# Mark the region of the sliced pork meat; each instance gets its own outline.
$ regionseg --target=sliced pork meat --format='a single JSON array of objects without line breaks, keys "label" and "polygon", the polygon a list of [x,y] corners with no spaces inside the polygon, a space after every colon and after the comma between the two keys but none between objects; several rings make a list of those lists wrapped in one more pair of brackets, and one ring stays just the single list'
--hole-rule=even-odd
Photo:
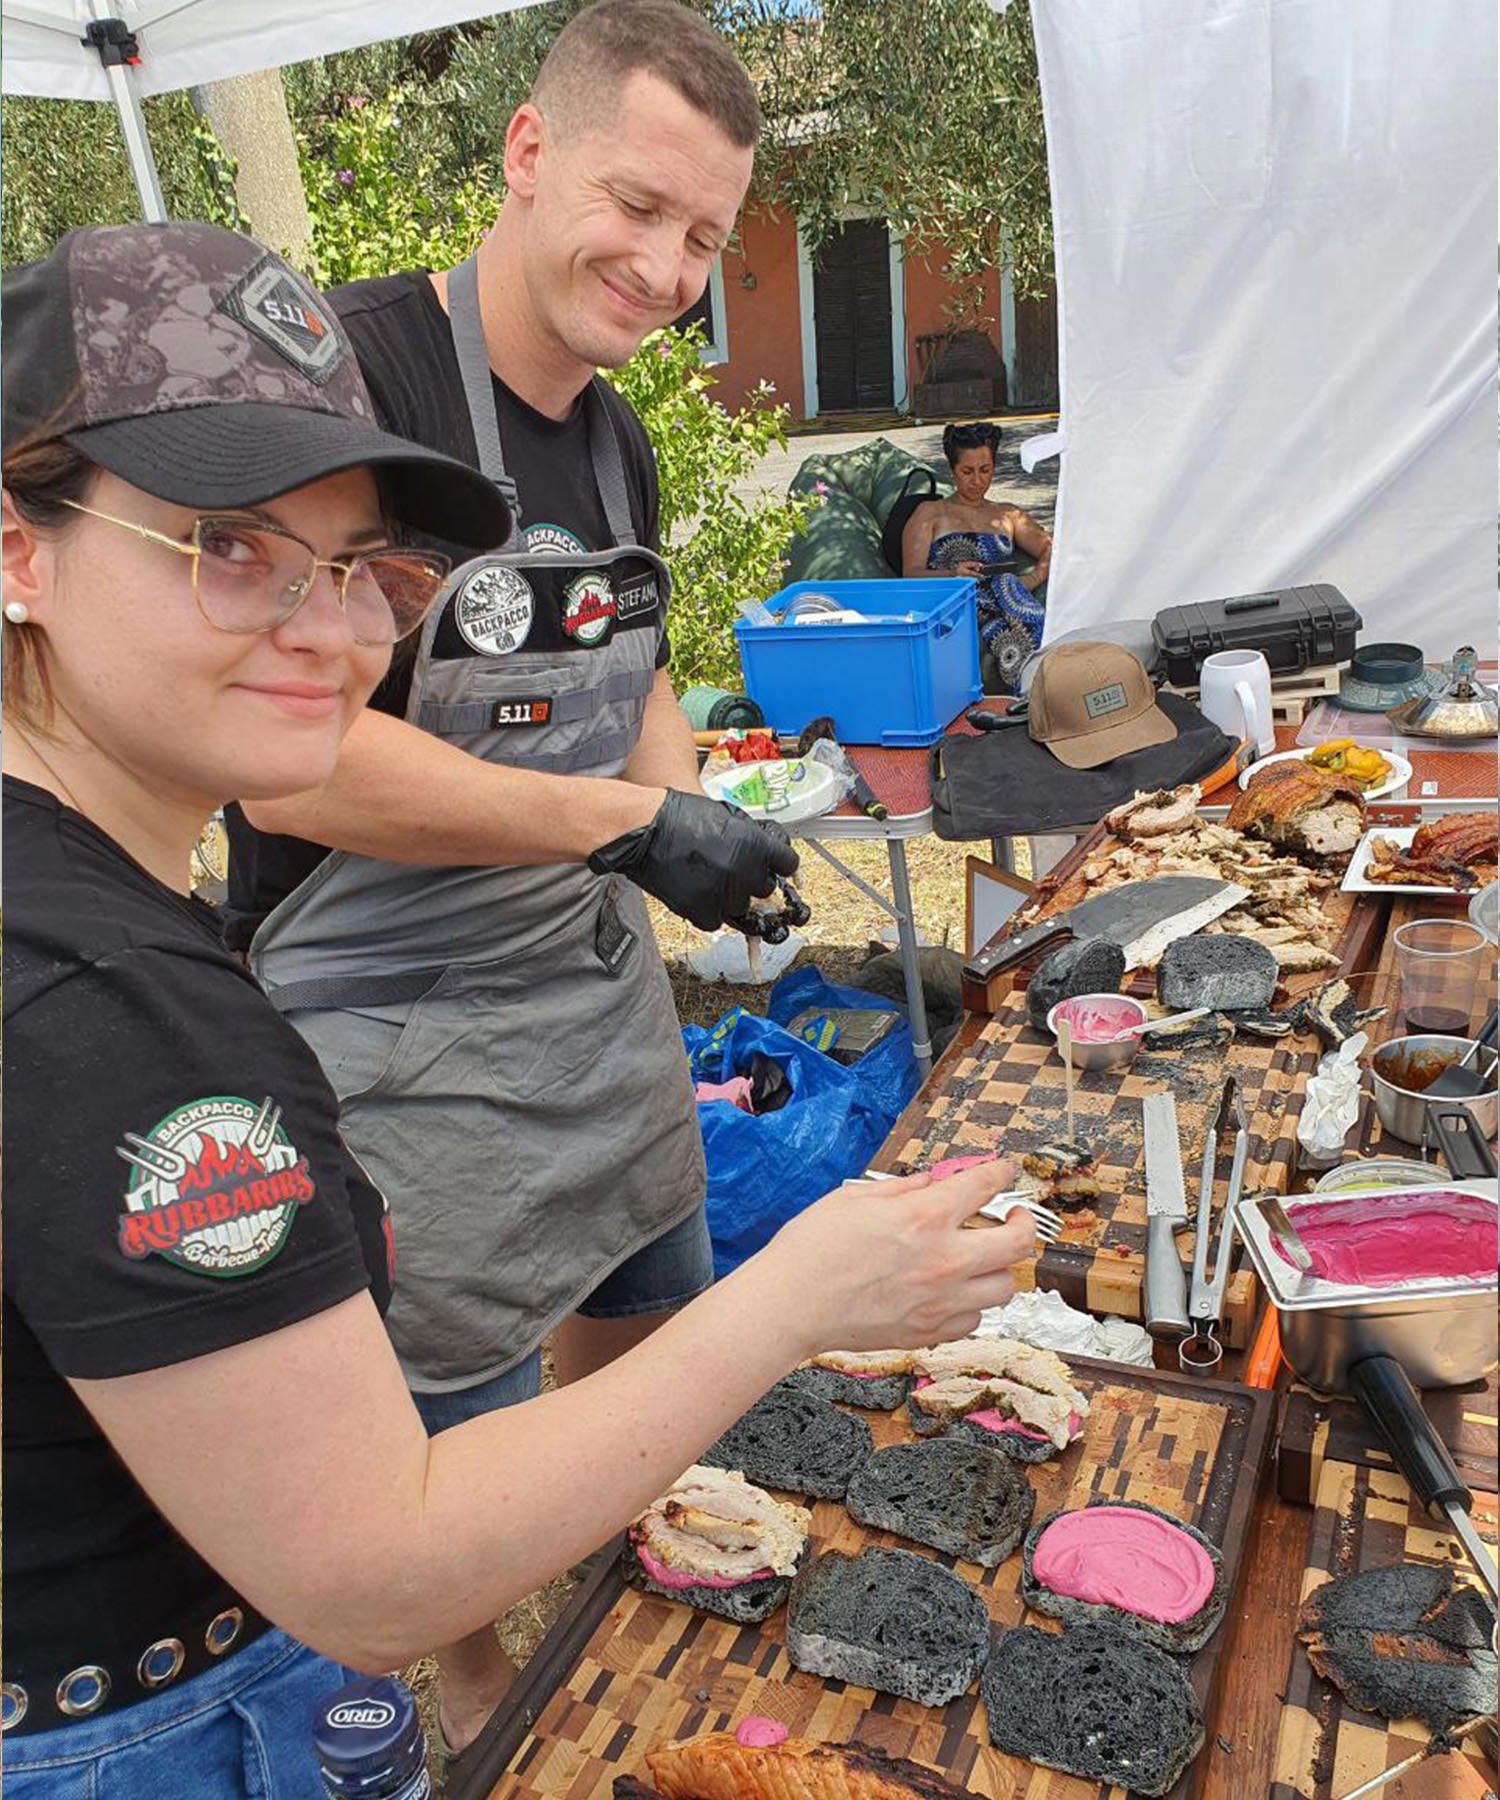
[{"label": "sliced pork meat", "polygon": [[811,1523],[808,1510],[779,1501],[735,1472],[695,1464],[632,1526],[632,1537],[662,1567],[703,1580],[742,1580],[768,1572],[789,1576],[795,1571]]}]

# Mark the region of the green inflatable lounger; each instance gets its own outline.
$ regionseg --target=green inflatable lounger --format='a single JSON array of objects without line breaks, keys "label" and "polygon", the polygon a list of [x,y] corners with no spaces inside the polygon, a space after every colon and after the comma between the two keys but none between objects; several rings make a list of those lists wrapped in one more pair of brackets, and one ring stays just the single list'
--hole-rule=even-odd
[{"label": "green inflatable lounger", "polygon": [[915,506],[925,499],[952,494],[952,482],[883,437],[845,452],[812,454],[802,463],[789,485],[793,493],[820,494],[821,503],[802,533],[794,537],[785,557],[785,582],[889,578],[901,574],[900,533]]}]

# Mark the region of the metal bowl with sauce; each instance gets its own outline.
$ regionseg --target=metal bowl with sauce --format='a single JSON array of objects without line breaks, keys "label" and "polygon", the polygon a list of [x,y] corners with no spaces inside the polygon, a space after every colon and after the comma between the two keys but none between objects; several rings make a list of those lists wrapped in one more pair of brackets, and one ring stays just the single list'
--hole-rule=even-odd
[{"label": "metal bowl with sauce", "polygon": [[[1460,1060],[1472,1047],[1474,1039],[1429,1034],[1398,1037],[1378,1046],[1371,1059],[1371,1074],[1377,1115],[1386,1131],[1404,1142],[1419,1145],[1426,1140],[1429,1110],[1435,1103],[1425,1098],[1425,1090],[1448,1068]],[[1492,1140],[1500,1124],[1500,1095],[1494,1084],[1500,1058],[1493,1049],[1481,1049],[1472,1067],[1490,1084],[1486,1091],[1463,1102],[1473,1114],[1480,1134]]]}]

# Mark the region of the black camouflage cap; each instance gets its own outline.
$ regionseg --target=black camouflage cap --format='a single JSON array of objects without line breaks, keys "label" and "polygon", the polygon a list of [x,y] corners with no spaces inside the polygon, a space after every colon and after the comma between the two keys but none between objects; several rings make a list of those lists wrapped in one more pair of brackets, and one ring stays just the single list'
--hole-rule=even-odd
[{"label": "black camouflage cap", "polygon": [[254,505],[343,469],[367,465],[378,469],[398,521],[463,545],[486,548],[505,540],[510,510],[495,486],[471,466],[382,432],[349,341],[331,307],[290,266],[252,239],[206,224],[170,222],[74,230],[44,259],[8,271],[3,278],[3,442],[7,449],[29,436],[61,437],[121,478],[159,498],[198,509]]}]

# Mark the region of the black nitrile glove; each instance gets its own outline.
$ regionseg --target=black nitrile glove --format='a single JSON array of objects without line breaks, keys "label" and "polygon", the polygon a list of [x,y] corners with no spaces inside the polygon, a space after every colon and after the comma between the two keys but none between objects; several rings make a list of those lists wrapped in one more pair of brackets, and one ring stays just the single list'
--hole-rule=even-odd
[{"label": "black nitrile glove", "polygon": [[748,911],[752,898],[772,893],[778,876],[791,875],[800,861],[781,827],[751,819],[728,804],[670,789],[650,825],[628,832],[592,853],[587,864],[595,874],[620,873],[704,932]]}]

